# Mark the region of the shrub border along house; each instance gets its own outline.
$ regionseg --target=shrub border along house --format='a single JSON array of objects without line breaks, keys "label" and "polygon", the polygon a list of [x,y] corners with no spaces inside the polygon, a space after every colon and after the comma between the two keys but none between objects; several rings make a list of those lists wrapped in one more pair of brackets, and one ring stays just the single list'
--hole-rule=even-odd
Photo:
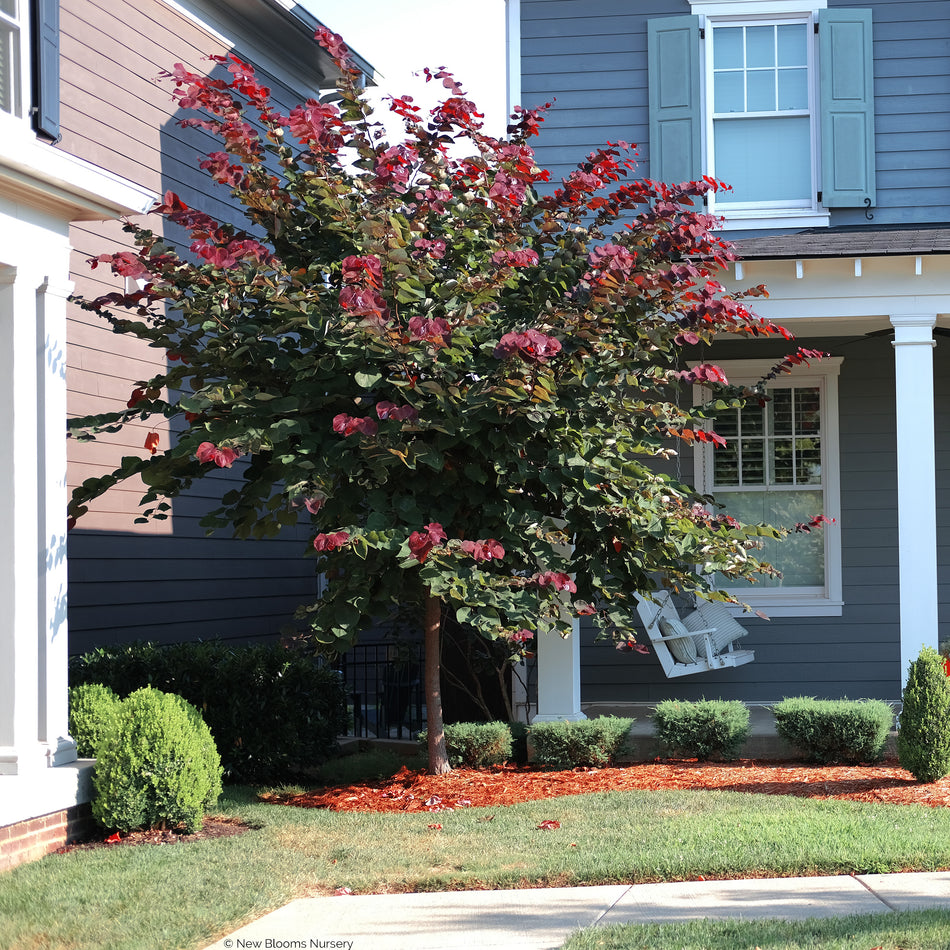
[{"label": "shrub border along house", "polygon": [[236,646],[216,641],[182,643],[163,647],[153,643],[139,643],[100,649],[70,660],[70,678],[73,686],[83,683],[100,683],[113,689],[121,698],[146,685],[177,694],[199,709],[216,740],[227,781],[251,783],[281,782],[303,777],[308,769],[318,766],[336,753],[338,737],[347,733],[346,691],[340,675],[308,655],[290,651],[277,644]]}]

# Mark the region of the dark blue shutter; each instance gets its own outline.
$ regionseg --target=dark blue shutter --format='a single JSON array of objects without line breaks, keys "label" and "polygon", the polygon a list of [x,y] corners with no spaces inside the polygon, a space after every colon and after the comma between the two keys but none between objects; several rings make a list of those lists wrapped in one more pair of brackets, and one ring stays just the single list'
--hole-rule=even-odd
[{"label": "dark blue shutter", "polygon": [[819,43],[822,204],[827,207],[847,207],[874,206],[876,199],[875,174],[873,73],[871,10],[835,8],[819,11]]},{"label": "dark blue shutter", "polygon": [[702,175],[702,111],[700,69],[699,16],[676,16],[648,20],[648,69],[650,120],[650,139],[649,143],[650,175],[651,179],[672,183],[696,180]]},{"label": "dark blue shutter", "polygon": [[33,86],[32,123],[37,133],[56,142],[60,137],[60,95],[59,0],[33,0],[32,13],[32,41],[31,45]]}]

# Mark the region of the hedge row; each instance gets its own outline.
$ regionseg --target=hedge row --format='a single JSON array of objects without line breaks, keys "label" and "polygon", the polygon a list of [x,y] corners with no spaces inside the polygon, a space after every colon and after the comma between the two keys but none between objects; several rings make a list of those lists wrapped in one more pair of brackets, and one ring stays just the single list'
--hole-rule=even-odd
[{"label": "hedge row", "polygon": [[277,783],[300,778],[302,767],[318,766],[337,752],[337,737],[346,733],[348,724],[345,688],[339,673],[321,665],[314,657],[288,651],[278,644],[237,646],[216,642],[191,642],[161,647],[151,642],[104,648],[70,659],[70,685],[101,684],[122,698],[147,685],[182,697],[202,712],[220,753],[227,782]]}]

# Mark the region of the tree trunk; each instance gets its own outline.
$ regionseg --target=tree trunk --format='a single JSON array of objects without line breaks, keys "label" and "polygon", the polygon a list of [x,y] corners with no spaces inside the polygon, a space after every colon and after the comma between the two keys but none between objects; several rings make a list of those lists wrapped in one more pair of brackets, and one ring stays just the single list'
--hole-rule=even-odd
[{"label": "tree trunk", "polygon": [[427,711],[427,744],[429,764],[428,769],[429,774],[438,775],[451,771],[446,748],[443,720],[440,675],[441,629],[441,601],[430,593],[427,588],[425,595],[424,627],[425,631],[425,696]]}]

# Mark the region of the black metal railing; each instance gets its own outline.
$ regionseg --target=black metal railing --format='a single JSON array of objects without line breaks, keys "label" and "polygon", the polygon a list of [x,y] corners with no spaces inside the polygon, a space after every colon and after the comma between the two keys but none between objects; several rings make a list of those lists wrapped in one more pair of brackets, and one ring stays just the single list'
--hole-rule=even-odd
[{"label": "black metal railing", "polygon": [[337,666],[346,684],[352,711],[351,734],[357,737],[376,738],[413,739],[425,726],[425,712],[423,681],[423,647],[421,643],[401,642],[395,645],[391,643],[357,644],[342,656]]}]

